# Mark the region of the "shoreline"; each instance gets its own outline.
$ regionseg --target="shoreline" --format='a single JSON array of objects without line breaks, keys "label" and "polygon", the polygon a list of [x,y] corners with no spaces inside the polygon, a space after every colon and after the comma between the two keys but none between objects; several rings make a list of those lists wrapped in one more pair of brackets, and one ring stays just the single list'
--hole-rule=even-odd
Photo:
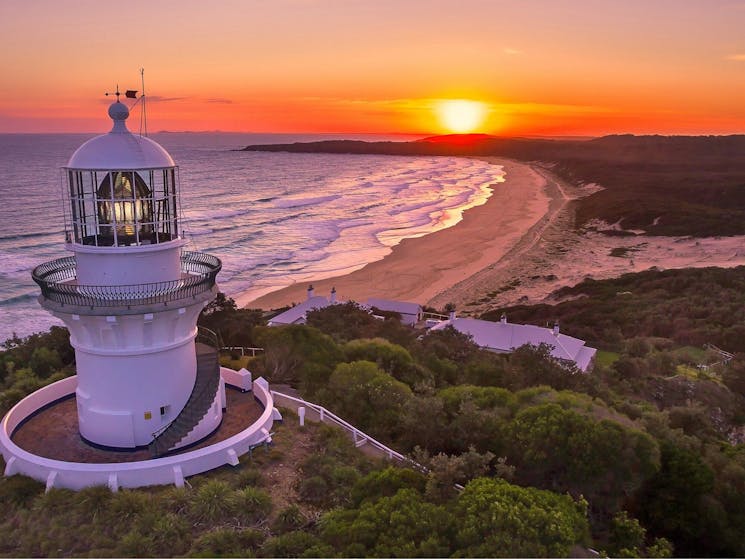
[{"label": "shoreline", "polygon": [[[511,252],[532,233],[533,243],[540,239],[541,231],[566,204],[567,198],[560,188],[551,188],[545,174],[533,166],[507,159],[494,157],[483,157],[487,162],[502,166],[505,172],[505,181],[491,184],[492,193],[485,203],[464,211],[462,220],[453,226],[416,238],[405,239],[393,247],[390,253],[380,260],[372,262],[351,273],[313,281],[316,293],[325,295],[335,286],[340,300],[366,301],[369,296],[417,302],[424,304],[451,290],[454,286],[478,273]],[[282,307],[305,299],[308,281],[285,287],[248,301],[240,301],[240,306],[266,309]]]},{"label": "shoreline", "polygon": [[[647,236],[640,230],[629,236],[605,235],[602,230],[618,228],[604,223],[580,230],[575,229],[573,201],[591,194],[602,187],[594,184],[572,185],[551,174],[550,167],[536,163],[529,164],[498,157],[479,157],[504,168],[506,181],[492,185],[493,192],[485,204],[465,210],[462,221],[453,226],[418,238],[404,239],[387,256],[350,273],[313,281],[316,295],[327,295],[334,286],[340,300],[366,301],[370,297],[409,301],[441,309],[451,302],[463,316],[478,316],[484,312],[515,305],[562,302],[554,293],[560,288],[575,285],[586,279],[606,279],[656,268],[660,270],[710,266],[729,267],[745,265],[745,236],[696,238],[691,236],[677,237]],[[308,281],[281,288],[253,299],[236,297],[242,307],[277,308],[305,300]]]}]

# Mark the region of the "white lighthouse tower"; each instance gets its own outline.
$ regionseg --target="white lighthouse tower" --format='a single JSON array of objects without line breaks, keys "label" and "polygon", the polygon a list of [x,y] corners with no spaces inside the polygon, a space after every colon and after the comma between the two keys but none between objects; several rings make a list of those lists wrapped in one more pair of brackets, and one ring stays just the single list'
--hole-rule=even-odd
[{"label": "white lighthouse tower", "polygon": [[178,170],[169,153],[153,140],[131,133],[126,126],[129,109],[116,100],[107,111],[114,123],[110,132],[87,141],[71,157],[65,170],[66,247],[74,255],[45,263],[33,270],[33,278],[41,286],[40,304],[67,324],[76,356],[77,380],[76,398],[80,434],[86,442],[110,448],[127,449],[148,446],[155,456],[192,443],[215,431],[222,419],[223,400],[216,342],[198,338],[197,320],[200,310],[216,295],[216,277],[221,267],[220,260],[208,254],[184,251],[179,221]]}]

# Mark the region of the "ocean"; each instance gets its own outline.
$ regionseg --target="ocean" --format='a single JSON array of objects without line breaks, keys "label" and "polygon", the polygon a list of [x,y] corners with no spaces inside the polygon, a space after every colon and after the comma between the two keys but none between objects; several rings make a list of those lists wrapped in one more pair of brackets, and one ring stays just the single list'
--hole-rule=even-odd
[{"label": "ocean", "polygon": [[[467,208],[484,203],[491,193],[490,186],[502,180],[502,168],[474,158],[272,153],[235,151],[247,145],[328,139],[407,140],[414,138],[369,136],[201,133],[160,133],[149,135],[169,151],[179,167],[183,232],[189,241],[187,248],[211,253],[222,259],[223,269],[217,280],[221,290],[241,303],[294,282],[307,282],[350,272],[385,256],[401,239],[421,236],[458,223]],[[14,335],[25,336],[61,323],[40,307],[37,301],[39,290],[29,275],[39,263],[70,255],[64,248],[61,168],[77,147],[94,134],[0,134],[0,342]]]}]

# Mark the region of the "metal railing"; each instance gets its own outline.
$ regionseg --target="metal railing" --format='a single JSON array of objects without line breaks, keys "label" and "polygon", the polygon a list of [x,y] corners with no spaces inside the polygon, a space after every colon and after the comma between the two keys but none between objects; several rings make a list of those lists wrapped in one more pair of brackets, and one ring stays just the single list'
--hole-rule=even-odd
[{"label": "metal railing", "polygon": [[75,257],[62,258],[39,265],[32,271],[32,278],[40,287],[44,297],[59,304],[93,307],[117,307],[148,304],[165,303],[196,296],[213,288],[222,265],[220,259],[205,253],[185,251],[181,253],[181,272],[189,277],[169,281],[139,284],[102,286],[98,285],[82,285],[72,282],[77,279],[77,273]]},{"label": "metal railing", "polygon": [[202,343],[209,346],[214,349],[219,353],[220,349],[219,335],[214,331],[206,327],[202,326],[197,326],[197,335],[195,339],[195,343]]},{"label": "metal railing", "polygon": [[[218,335],[213,331],[205,327],[199,326],[195,342],[195,347],[197,354],[197,376],[191,393],[184,407],[172,421],[152,433],[154,440],[148,445],[152,456],[158,456],[167,452],[193,430],[206,415],[215,398],[220,383]],[[208,351],[200,350],[199,345],[207,346]]]}]

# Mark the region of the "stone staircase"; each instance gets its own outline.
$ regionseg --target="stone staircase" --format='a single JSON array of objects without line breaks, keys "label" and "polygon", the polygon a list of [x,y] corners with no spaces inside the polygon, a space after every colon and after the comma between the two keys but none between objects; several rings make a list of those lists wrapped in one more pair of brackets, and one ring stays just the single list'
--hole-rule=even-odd
[{"label": "stone staircase", "polygon": [[154,440],[147,446],[152,457],[156,457],[164,455],[188,435],[206,415],[213,403],[219,387],[220,375],[218,352],[217,347],[202,341],[196,341],[197,370],[195,383],[187,403],[177,417],[169,424],[160,430],[154,433]]}]

